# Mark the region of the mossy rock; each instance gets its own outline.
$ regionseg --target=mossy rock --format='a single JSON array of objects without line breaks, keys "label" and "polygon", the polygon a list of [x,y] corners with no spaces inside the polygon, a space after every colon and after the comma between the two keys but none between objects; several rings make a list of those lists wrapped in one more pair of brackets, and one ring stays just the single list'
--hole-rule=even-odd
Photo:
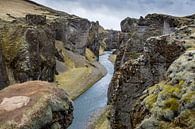
[{"label": "mossy rock", "polygon": [[153,107],[153,105],[154,107],[157,99],[157,95],[153,94],[151,94],[145,98],[144,101],[145,104],[148,109],[154,108]]},{"label": "mossy rock", "polygon": [[27,49],[27,43],[25,41],[24,36],[24,32],[25,32],[27,28],[23,26],[19,25],[20,26],[13,26],[9,27],[5,26],[2,32],[2,44],[3,54],[5,58],[7,64],[10,64],[17,55],[21,52],[22,52],[23,49]]},{"label": "mossy rock", "polygon": [[168,109],[172,111],[176,111],[176,113],[179,109],[179,101],[175,98],[169,98],[171,99],[167,99],[164,103],[165,106],[162,108],[167,109]]}]

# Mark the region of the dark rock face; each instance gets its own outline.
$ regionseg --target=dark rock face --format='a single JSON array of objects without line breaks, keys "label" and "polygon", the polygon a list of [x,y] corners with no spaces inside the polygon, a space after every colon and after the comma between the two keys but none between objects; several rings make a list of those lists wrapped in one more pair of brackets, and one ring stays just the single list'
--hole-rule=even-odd
[{"label": "dark rock face", "polygon": [[129,32],[135,29],[137,26],[138,19],[128,17],[122,21],[121,24],[121,31],[124,32]]},{"label": "dark rock face", "polygon": [[0,89],[2,89],[6,86],[8,85],[8,78],[6,70],[5,63],[3,59],[2,49],[2,45],[0,41]]},{"label": "dark rock face", "polygon": [[120,32],[118,31],[110,30],[106,30],[108,31],[108,36],[107,34],[105,42],[106,44],[106,50],[108,50],[117,49],[118,47],[119,45],[120,47],[120,40],[119,42]]},{"label": "dark rock face", "polygon": [[[133,122],[134,116],[130,115],[134,110],[134,106],[137,100],[142,94],[144,90],[148,87],[153,85],[157,83],[165,78],[164,74],[173,61],[181,55],[184,51],[183,42],[176,39],[173,40],[170,35],[158,36],[163,34],[165,27],[165,19],[172,31],[174,31],[174,27],[192,23],[191,22],[191,19],[184,19],[163,15],[152,14],[147,16],[144,18],[141,17],[139,20],[128,18],[121,22],[121,27],[123,32],[120,36],[120,46],[117,52],[117,56],[115,66],[115,73],[113,77],[112,81],[109,87],[108,96],[108,104],[112,106],[110,113],[110,121],[112,129],[130,129],[135,128]],[[143,111],[147,113],[147,111]],[[159,37],[152,37],[157,36]],[[141,109],[140,112],[141,115]]]},{"label": "dark rock face", "polygon": [[132,104],[133,106],[137,97],[141,96],[142,93],[147,87],[159,82],[160,80],[164,79],[164,74],[169,66],[183,51],[184,50],[181,44],[181,42],[173,41],[171,44],[168,38],[169,37],[160,37],[156,38],[152,38],[148,40],[145,46],[145,50],[138,58],[134,59],[128,59],[120,68],[115,74],[110,85],[108,97],[109,98],[109,102],[113,107],[111,111],[111,116],[113,116],[111,119],[111,125],[113,129],[117,129],[123,127],[121,128],[127,129],[132,127],[131,123],[128,121],[131,121],[129,111],[130,113],[132,109]]},{"label": "dark rock face", "polygon": [[99,56],[99,51],[100,47],[99,38],[99,24],[100,23],[96,22],[97,23],[93,22],[92,21],[91,26],[89,30],[88,40],[87,47],[88,48],[94,52],[94,53],[98,58]]},{"label": "dark rock face", "polygon": [[133,128],[140,129],[149,129],[153,128],[158,129],[156,128],[164,129],[181,128],[191,129],[195,128],[194,119],[195,118],[194,109],[195,106],[193,97],[195,92],[194,91],[194,72],[192,68],[194,64],[193,62],[194,58],[195,50],[188,50],[183,54],[171,64],[166,73],[166,79],[157,84],[150,87],[145,90],[143,95],[139,98],[134,106],[131,116],[132,120]]},{"label": "dark rock face", "polygon": [[66,18],[64,17],[56,19],[55,20],[51,22],[50,26],[51,26],[53,33],[54,31],[55,39],[58,40],[59,40],[63,42],[65,48],[74,52],[76,52],[82,55],[85,55],[85,50],[87,46],[88,39],[89,33],[89,31],[91,24],[88,20],[75,17],[71,18]]},{"label": "dark rock face", "polygon": [[[8,68],[12,69],[14,77],[17,83],[18,82],[23,82],[31,80],[43,80],[52,82],[54,80],[55,70],[55,53],[54,38],[52,38],[52,34],[50,29],[45,26],[40,27],[33,25],[35,26],[27,26],[23,27],[21,26],[15,25],[9,28],[7,28],[7,32],[6,33],[4,29],[4,34],[2,38],[3,40],[3,47],[4,53],[8,67]],[[15,48],[16,49],[15,51],[11,50]],[[14,51],[10,54],[9,51]],[[9,37],[6,36],[8,35]]]}]

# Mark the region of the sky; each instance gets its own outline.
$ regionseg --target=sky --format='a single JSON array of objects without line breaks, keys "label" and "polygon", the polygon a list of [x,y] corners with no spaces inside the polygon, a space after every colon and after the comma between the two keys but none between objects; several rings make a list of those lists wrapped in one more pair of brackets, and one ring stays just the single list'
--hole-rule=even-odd
[{"label": "sky", "polygon": [[123,19],[127,17],[138,18],[141,16],[144,16],[150,13],[155,13],[168,14],[178,16],[190,15],[195,13],[195,0],[31,0],[44,5],[50,7],[57,10],[64,11],[70,14],[74,14],[81,17],[89,19],[91,21],[99,21],[100,25],[102,25],[104,28],[109,29],[120,30],[120,23]]}]

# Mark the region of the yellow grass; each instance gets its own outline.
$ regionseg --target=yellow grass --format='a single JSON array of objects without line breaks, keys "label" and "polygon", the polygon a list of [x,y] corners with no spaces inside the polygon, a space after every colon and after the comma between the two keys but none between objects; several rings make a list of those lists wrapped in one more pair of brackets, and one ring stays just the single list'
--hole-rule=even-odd
[{"label": "yellow grass", "polygon": [[105,119],[101,125],[97,125],[100,126],[95,128],[96,129],[111,129],[109,127],[109,123],[107,119]]},{"label": "yellow grass", "polygon": [[23,17],[27,14],[31,13],[32,14],[37,14],[41,15],[42,14],[47,15],[47,18],[52,19],[56,17],[57,16],[55,16],[51,14],[47,11],[42,9],[43,7],[38,6],[34,4],[21,0],[0,0],[0,18],[8,21],[12,21],[14,19],[7,15],[8,14],[12,15],[10,16],[19,17]]},{"label": "yellow grass", "polygon": [[104,51],[104,49],[101,45],[99,51],[99,55],[103,55]]},{"label": "yellow grass", "polygon": [[115,54],[111,54],[113,55],[110,55],[109,59],[114,65],[116,60],[116,55]]},{"label": "yellow grass", "polygon": [[102,114],[101,115],[97,120],[98,121],[95,121],[94,125],[95,123],[95,129],[110,129],[110,125],[108,120],[107,117],[108,110],[107,110]]},{"label": "yellow grass", "polygon": [[59,87],[62,88],[67,91],[67,93],[72,97],[70,98],[74,98],[78,96],[83,90],[84,89],[88,86],[87,85],[83,85],[83,84],[90,74],[91,72],[91,68],[83,67],[79,68],[75,68],[71,69],[66,72],[60,74],[56,76],[56,81]]},{"label": "yellow grass", "polygon": [[91,61],[89,62],[96,60],[96,56],[94,54],[91,50],[87,48],[86,51],[85,55],[88,61]]}]

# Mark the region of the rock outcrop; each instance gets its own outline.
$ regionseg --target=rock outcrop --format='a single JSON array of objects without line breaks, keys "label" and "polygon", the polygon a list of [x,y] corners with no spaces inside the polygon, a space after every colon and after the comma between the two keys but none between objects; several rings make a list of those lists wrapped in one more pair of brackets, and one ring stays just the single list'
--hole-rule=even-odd
[{"label": "rock outcrop", "polygon": [[36,129],[46,129],[61,128],[65,129],[71,124],[73,117],[73,109],[72,102],[69,98],[65,91],[57,88],[51,84],[47,82],[35,81],[30,81],[32,82],[27,82],[10,86],[0,91],[0,129]]},{"label": "rock outcrop", "polygon": [[39,15],[27,15],[26,18],[27,19],[26,23],[21,24],[21,23],[16,24],[18,23],[13,24],[5,23],[3,27],[1,28],[0,28],[2,33],[1,40],[2,47],[3,51],[3,54],[5,58],[4,60],[6,65],[10,72],[12,70],[13,78],[10,74],[9,76],[9,80],[13,80],[16,82],[23,82],[31,80],[43,80],[51,82],[54,81],[55,69],[55,41],[53,37],[52,32],[49,27],[48,28],[46,24],[43,24],[42,20],[47,20],[43,17]]},{"label": "rock outcrop", "polygon": [[76,52],[82,55],[85,55],[85,50],[87,46],[88,38],[89,34],[89,30],[92,23],[90,23],[87,19],[83,19],[75,16],[63,16],[63,15],[59,18],[57,18],[51,21],[50,25],[53,32],[54,32],[55,38],[57,40],[59,40],[63,42],[65,48],[74,52]]},{"label": "rock outcrop", "polygon": [[[165,74],[170,65],[181,55],[183,54],[187,45],[184,37],[189,36],[191,32],[181,31],[183,29],[177,29],[174,27],[179,27],[193,23],[193,19],[187,18],[181,18],[163,15],[153,14],[148,15],[144,18],[141,17],[139,20],[135,19],[128,18],[121,22],[121,27],[123,32],[120,38],[121,44],[117,52],[117,56],[115,64],[115,72],[111,83],[109,87],[108,96],[108,104],[111,105],[111,109],[109,117],[112,129],[132,129],[137,127],[140,123],[136,121],[142,121],[144,117],[152,113],[144,107],[139,107],[141,102],[138,101],[148,87],[152,86],[166,79],[167,76]],[[178,34],[172,33],[177,31],[178,30]],[[154,123],[149,123],[148,126],[151,124],[156,124]],[[141,125],[140,128],[144,128]],[[183,32],[186,34],[181,34]]]},{"label": "rock outcrop", "polygon": [[[181,129],[185,128],[187,129],[191,129],[195,128],[195,123],[194,125],[195,117],[194,109],[195,107],[195,95],[194,80],[195,82],[194,75],[194,62],[195,50],[189,50],[179,57],[169,68],[166,74],[167,79],[151,87],[144,91],[146,94],[141,97],[139,101],[142,105],[140,106],[135,106],[135,111],[133,115],[134,120],[133,123],[135,128],[140,129],[149,129],[153,128],[155,129],[159,128],[164,129],[171,129],[176,128]],[[138,110],[144,114],[138,116]],[[147,109],[148,114],[145,114],[144,113]],[[138,118],[141,116],[142,119]]]},{"label": "rock outcrop", "polygon": [[[2,66],[1,74],[0,78],[1,84],[1,89],[8,85],[9,83],[12,84],[19,82],[24,82],[32,80],[41,80],[45,81],[54,82],[55,80],[55,74],[57,74],[56,65],[61,64],[69,60],[64,60],[65,58],[61,49],[57,49],[56,46],[60,46],[67,50],[80,55],[84,57],[88,57],[86,50],[89,49],[95,55],[94,59],[98,59],[100,46],[99,31],[100,26],[98,22],[91,22],[87,20],[74,15],[70,15],[64,12],[57,11],[37,4],[26,1],[18,2],[19,7],[21,5],[28,7],[30,11],[35,12],[35,14],[29,14],[28,10],[23,10],[20,16],[20,8],[16,8],[17,11],[19,11],[17,15],[13,17],[11,11],[8,17],[0,20],[0,31],[2,32],[0,38],[0,44],[2,45],[2,49],[0,51],[1,57],[0,55],[2,61],[0,65]],[[7,4],[11,5],[15,2],[7,1]],[[9,12],[11,10],[5,9]],[[26,12],[26,16],[24,15]],[[61,42],[63,45],[61,46]]]}]

